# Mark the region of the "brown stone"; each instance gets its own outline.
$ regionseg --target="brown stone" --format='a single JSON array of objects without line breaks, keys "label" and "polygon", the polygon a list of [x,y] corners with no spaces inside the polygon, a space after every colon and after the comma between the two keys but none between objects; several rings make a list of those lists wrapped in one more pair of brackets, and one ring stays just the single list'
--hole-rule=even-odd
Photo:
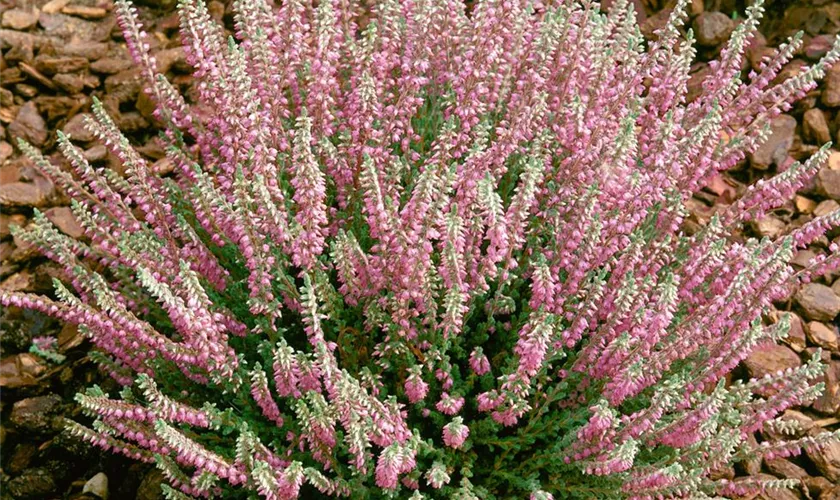
[{"label": "brown stone", "polygon": [[61,231],[74,239],[78,239],[84,237],[84,231],[69,207],[54,207],[45,212],[46,217]]},{"label": "brown stone", "polygon": [[14,403],[9,421],[19,429],[26,431],[37,432],[48,430],[51,425],[51,415],[55,413],[61,403],[61,398],[53,393],[48,395],[35,397],[21,400]]},{"label": "brown stone", "polygon": [[832,151],[829,156],[827,166],[830,170],[835,170],[840,171],[840,152],[836,151]]},{"label": "brown stone", "polygon": [[766,142],[760,146],[757,150],[749,155],[751,165],[755,168],[762,170],[766,170],[773,165],[779,166],[783,164],[788,157],[790,149],[793,143],[796,120],[792,116],[783,114],[773,119],[771,126],[770,134]]},{"label": "brown stone", "polygon": [[819,446],[809,446],[805,447],[807,455],[811,460],[822,475],[831,481],[835,482],[840,481],[840,441],[834,440]]},{"label": "brown stone", "polygon": [[[752,498],[755,500],[802,500],[798,492],[785,487],[776,487],[774,488],[766,488],[755,496],[741,497],[734,497],[742,500],[746,500],[746,498]],[[758,475],[763,479],[773,479],[773,477],[765,474]]]},{"label": "brown stone", "polygon": [[19,272],[13,274],[0,283],[0,290],[7,292],[32,292],[36,290],[36,278],[28,269],[24,269]]},{"label": "brown stone", "polygon": [[[15,248],[14,241],[2,241],[0,244],[0,262],[4,262],[8,260],[14,252]],[[25,216],[22,216],[20,213],[15,215],[20,215],[25,218],[23,220],[24,224],[20,224],[18,221],[14,221],[8,226],[15,226],[22,227],[26,222]],[[11,232],[10,227],[3,227],[4,233],[3,237],[8,236]]]},{"label": "brown stone", "polygon": [[809,477],[808,473],[803,468],[784,458],[775,458],[777,459],[765,460],[765,465],[771,474],[779,478],[798,479],[803,479]]},{"label": "brown stone", "polygon": [[[78,73],[61,73],[63,74],[58,74],[53,77],[53,81],[57,86],[60,89],[67,93],[72,94],[80,93],[86,86],[87,81],[83,75]],[[95,84],[92,86],[95,88]]]},{"label": "brown stone", "polygon": [[831,138],[829,126],[824,113],[820,109],[814,108],[805,112],[803,116],[803,134],[805,141],[814,144],[821,145],[829,142]]},{"label": "brown stone", "polygon": [[[13,236],[14,250],[8,258],[9,261],[17,263],[24,262],[40,255],[40,253],[35,245],[23,239],[19,233],[18,235]],[[29,229],[28,225],[25,229]]]},{"label": "brown stone", "polygon": [[747,53],[747,57],[750,63],[751,68],[756,71],[759,71],[762,63],[768,58],[772,57],[775,53],[775,49],[761,44],[760,46],[750,47]]},{"label": "brown stone", "polygon": [[838,351],[838,335],[835,329],[823,323],[814,321],[808,323],[807,328],[807,335],[812,344],[834,352]]},{"label": "brown stone", "polygon": [[56,90],[56,87],[51,80],[44,75],[33,66],[29,64],[24,62],[20,62],[19,67],[22,72],[40,84],[52,90]]},{"label": "brown stone", "polygon": [[726,15],[720,12],[704,12],[695,19],[692,25],[698,44],[703,47],[716,47],[727,40],[735,27],[734,21]]},{"label": "brown stone", "polygon": [[817,190],[821,195],[826,196],[835,200],[840,200],[840,170],[833,170],[824,166],[818,173],[816,177],[816,182]]},{"label": "brown stone", "polygon": [[724,479],[728,480],[732,480],[735,476],[735,471],[733,465],[727,464],[715,469],[709,471],[709,479],[714,481]]},{"label": "brown stone", "polygon": [[186,64],[186,57],[183,47],[178,47],[162,50],[154,54],[156,62],[156,68],[159,73],[164,74],[174,67],[176,67],[182,70],[186,69],[189,70],[189,68]]},{"label": "brown stone", "polygon": [[752,223],[753,230],[759,235],[763,237],[765,236],[774,239],[783,234],[786,229],[786,224],[778,218],[772,215],[767,215]]},{"label": "brown stone", "polygon": [[814,428],[815,424],[812,418],[797,410],[788,409],[781,415],[780,419],[786,422],[786,430],[785,434],[772,432],[766,424],[763,432],[769,439],[778,441],[779,440],[802,437],[808,434]]},{"label": "brown stone", "polygon": [[825,387],[823,393],[811,405],[813,409],[820,413],[827,415],[835,415],[840,409],[840,362],[831,360],[824,374],[817,380],[823,383]]},{"label": "brown stone", "polygon": [[0,87],[0,106],[5,107],[11,107],[15,105],[13,93],[9,90],[5,88]]},{"label": "brown stone", "polygon": [[15,90],[15,93],[27,99],[31,99],[33,97],[38,94],[38,89],[34,86],[23,83],[19,83],[14,86]]},{"label": "brown stone", "polygon": [[14,151],[13,147],[7,141],[2,141],[0,144],[0,164],[6,161],[6,159],[10,158]]},{"label": "brown stone", "polygon": [[20,354],[6,357],[0,360],[0,387],[13,388],[23,387],[37,384],[37,378],[46,372],[46,368],[40,360],[34,355],[27,353]]},{"label": "brown stone", "polygon": [[14,498],[42,499],[53,498],[53,494],[58,490],[53,474],[45,468],[31,468],[26,470],[19,476],[9,481],[6,486],[4,493],[8,493]]},{"label": "brown stone", "polygon": [[136,500],[163,500],[164,497],[161,491],[161,484],[165,482],[165,478],[159,469],[151,469],[145,475],[138,488],[136,496]]},{"label": "brown stone", "polygon": [[106,147],[102,145],[98,144],[84,151],[83,155],[85,159],[89,162],[93,162],[100,161],[106,159],[108,155],[108,151]]},{"label": "brown stone", "polygon": [[[752,476],[761,473],[762,459],[756,456],[750,456],[743,461],[735,464],[747,474]],[[754,435],[751,433],[747,435],[746,439],[748,447],[757,447],[758,445],[757,441]]]},{"label": "brown stone", "polygon": [[0,22],[3,28],[10,28],[16,30],[25,30],[30,28],[36,24],[40,13],[35,9],[12,8],[2,13],[2,19]]},{"label": "brown stone", "polygon": [[71,139],[83,142],[90,142],[95,140],[95,135],[86,128],[85,123],[86,119],[93,117],[88,113],[81,113],[72,117],[63,127],[62,132]]},{"label": "brown stone", "polygon": [[808,214],[812,213],[817,204],[814,200],[800,195],[796,195],[794,199],[794,203],[796,208],[798,212],[804,214]]},{"label": "brown stone", "polygon": [[832,487],[822,492],[817,500],[840,500],[840,485],[832,485]]},{"label": "brown stone", "polygon": [[805,478],[803,481],[807,488],[812,499],[822,498],[822,493],[829,493],[835,486],[825,478],[817,476],[819,477],[813,477]]},{"label": "brown stone", "polygon": [[115,19],[113,15],[100,20],[86,20],[81,18],[60,13],[50,14],[42,12],[39,18],[39,23],[42,27],[47,35],[69,41],[69,40],[106,41],[109,37],[115,25]]},{"label": "brown stone", "polygon": [[700,63],[700,65],[696,67],[692,67],[687,84],[687,91],[686,98],[688,102],[692,102],[697,98],[703,94],[703,83],[712,72],[706,63]]},{"label": "brown stone", "polygon": [[824,34],[826,35],[819,35],[811,38],[804,48],[805,55],[809,60],[816,61],[823,57],[830,49],[834,41],[835,36]]},{"label": "brown stone", "polygon": [[11,456],[6,470],[13,475],[17,475],[27,468],[28,468],[38,451],[38,447],[31,443],[24,442],[16,446]]},{"label": "brown stone", "polygon": [[34,102],[28,101],[21,107],[12,123],[8,127],[9,132],[13,138],[22,138],[37,147],[43,146],[47,138],[47,134],[46,123],[39,113],[37,108]]},{"label": "brown stone", "polygon": [[806,318],[818,321],[832,321],[840,311],[840,298],[827,286],[817,283],[809,283],[802,287],[795,295],[795,300],[803,310]]},{"label": "brown stone", "polygon": [[835,65],[829,70],[824,79],[824,88],[821,97],[822,104],[828,107],[835,107],[840,106],[840,67]]},{"label": "brown stone", "polygon": [[45,115],[48,120],[54,120],[66,115],[75,108],[80,107],[85,105],[87,101],[87,97],[82,95],[77,96],[38,96],[34,101],[37,105],[41,113]]},{"label": "brown stone", "polygon": [[51,41],[50,37],[28,33],[10,29],[0,29],[0,49],[7,49],[23,43],[30,43],[34,48],[38,48]]},{"label": "brown stone", "polygon": [[77,325],[69,323],[65,323],[58,335],[58,347],[61,352],[66,352],[82,344],[84,340],[84,336],[79,331]]},{"label": "brown stone", "polygon": [[69,5],[70,0],[51,0],[42,7],[42,12],[49,14],[54,14],[60,12],[68,3]]},{"label": "brown stone", "polygon": [[156,105],[154,100],[148,96],[146,92],[139,92],[135,103],[135,107],[144,118],[153,122],[158,120],[153,116],[156,109]]},{"label": "brown stone", "polygon": [[140,89],[140,74],[138,70],[132,67],[130,69],[108,76],[104,81],[106,93],[110,94],[118,92],[122,92],[126,94],[132,94]]},{"label": "brown stone", "polygon": [[21,82],[26,80],[21,72],[20,68],[8,68],[0,72],[0,85],[10,85]]},{"label": "brown stone", "polygon": [[149,122],[138,112],[128,112],[119,114],[119,116],[115,117],[115,121],[120,130],[127,133],[137,132],[145,129],[149,127]]},{"label": "brown stone", "polygon": [[152,171],[159,175],[166,175],[174,171],[174,164],[166,156],[157,161],[152,165]]},{"label": "brown stone", "polygon": [[824,200],[817,205],[813,211],[813,215],[817,217],[822,217],[830,214],[834,212],[840,208],[840,203],[834,200],[828,199],[830,200]]},{"label": "brown stone", "polygon": [[34,48],[32,42],[28,40],[24,40],[23,43],[13,46],[4,56],[7,62],[22,62],[31,63],[34,59]]},{"label": "brown stone", "polygon": [[94,62],[90,66],[91,70],[97,73],[109,75],[118,73],[130,69],[133,65],[131,58],[126,55],[125,57],[105,57]]},{"label": "brown stone", "polygon": [[796,253],[790,263],[795,266],[800,268],[804,268],[808,267],[813,263],[813,259],[817,256],[816,252],[810,249],[806,249],[800,251]]},{"label": "brown stone", "polygon": [[65,14],[91,20],[103,19],[107,14],[107,10],[99,7],[92,7],[81,5],[69,5],[60,10]]},{"label": "brown stone", "polygon": [[795,352],[800,353],[807,347],[806,336],[801,318],[797,315],[793,313],[790,313],[790,321],[791,327],[788,336],[783,339],[784,342],[792,348]]},{"label": "brown stone", "polygon": [[10,235],[10,226],[19,226],[21,227],[25,225],[27,220],[25,215],[20,214],[8,214],[0,212],[0,239]]},{"label": "brown stone", "polygon": [[68,56],[83,57],[91,61],[99,59],[103,57],[107,54],[109,47],[107,43],[79,40],[74,40],[69,43],[60,45],[55,48],[57,55],[64,56]]},{"label": "brown stone", "polygon": [[751,378],[760,378],[769,374],[773,374],[781,370],[797,367],[801,364],[799,357],[795,352],[786,346],[773,344],[765,344],[754,349],[743,362]]},{"label": "brown stone", "polygon": [[[0,108],[0,123],[11,123],[14,119],[18,112],[21,107],[14,105],[9,106],[11,107],[4,107]],[[9,90],[9,95],[14,99],[13,95]],[[0,72],[0,79],[5,76]],[[7,90],[6,88],[2,90]]]},{"label": "brown stone", "polygon": [[54,75],[58,73],[68,73],[87,69],[89,62],[87,58],[78,56],[56,56],[40,55],[35,58],[35,67],[40,71],[46,75]]},{"label": "brown stone", "polygon": [[14,207],[43,207],[48,203],[50,194],[43,186],[37,183],[31,183],[16,182],[7,184],[0,185],[0,205]]}]

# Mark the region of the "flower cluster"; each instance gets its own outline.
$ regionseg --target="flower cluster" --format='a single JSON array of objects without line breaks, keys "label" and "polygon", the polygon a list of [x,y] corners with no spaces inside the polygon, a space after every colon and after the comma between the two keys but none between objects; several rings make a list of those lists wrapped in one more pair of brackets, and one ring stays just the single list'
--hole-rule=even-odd
[{"label": "flower cluster", "polygon": [[765,60],[759,71],[742,75],[742,60],[762,14],[761,1],[751,7],[708,74],[700,97],[687,101],[687,80],[694,53],[691,32],[682,31],[687,0],[680,0],[652,43],[643,41],[631,2],[616,0],[606,14],[592,0],[542,3],[523,0],[483,0],[468,9],[460,0],[331,1],[235,0],[235,35],[227,39],[200,0],[180,0],[181,38],[196,81],[190,103],[159,73],[137,15],[127,0],[116,1],[119,23],[157,109],[174,174],[157,176],[97,102],[87,126],[125,166],[125,176],[90,165],[68,136],[57,140],[74,172],[57,167],[25,142],[19,146],[74,199],[72,207],[88,238],[73,241],[38,214],[30,230],[15,230],[65,269],[52,297],[2,292],[0,304],[34,309],[77,325],[97,349],[96,361],[124,387],[118,399],[94,387],[76,400],[95,421],[92,429],[72,422],[71,431],[97,446],[156,464],[164,471],[168,498],[256,495],[275,500],[322,495],[361,498],[553,498],[714,496],[786,486],[761,479],[733,484],[712,474],[727,464],[751,458],[783,456],[820,443],[789,441],[782,447],[750,445],[749,435],[786,409],[819,396],[820,360],[749,383],[722,380],[754,347],[786,336],[789,322],[763,323],[762,314],[794,286],[840,267],[840,251],[796,272],[787,264],[793,253],[839,223],[835,212],[774,241],[736,238],[738,230],[797,190],[826,158],[827,149],[752,188],[698,231],[681,231],[690,194],[762,144],[770,120],[815,86],[827,67],[840,59],[839,41],[820,62],[775,85],[780,69],[801,43],[797,37]]}]

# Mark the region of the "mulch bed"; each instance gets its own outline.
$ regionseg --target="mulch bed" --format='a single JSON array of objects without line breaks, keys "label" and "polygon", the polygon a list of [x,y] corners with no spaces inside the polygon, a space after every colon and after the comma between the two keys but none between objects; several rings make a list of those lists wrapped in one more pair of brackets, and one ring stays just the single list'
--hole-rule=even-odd
[{"label": "mulch bed", "polygon": [[[118,124],[160,172],[169,168],[157,139],[151,103],[140,91],[140,83],[114,19],[112,0],[19,0],[0,4],[0,289],[51,294],[51,279],[62,275],[57,267],[11,235],[9,225],[26,226],[35,207],[44,212],[63,232],[77,237],[82,234],[68,207],[70,201],[24,159],[13,144],[18,135],[41,149],[58,164],[66,163],[55,151],[56,130],[69,135],[92,163],[120,169],[119,163],[81,127],[94,96],[101,99]],[[114,393],[117,385],[99,372],[87,356],[89,346],[74,327],[13,307],[0,312],[1,459],[0,499],[99,498],[107,493],[112,498],[162,499],[159,486],[163,476],[153,468],[87,446],[61,432],[63,418],[85,420],[72,400],[77,391],[95,383]],[[786,417],[801,420],[812,434],[839,427],[840,417],[840,354],[838,343],[840,276],[832,275],[806,286],[777,308],[795,312],[791,335],[785,344],[756,350],[731,376],[745,379],[802,363],[819,346],[829,369],[824,378],[826,394],[807,408],[788,411]],[[716,178],[689,203],[693,214],[685,229],[689,231],[708,220],[717,206],[731,202],[750,183],[787,167],[792,161],[805,159],[828,139],[840,144],[840,68],[830,73],[823,84],[775,122],[769,143],[726,175]],[[769,2],[761,38],[750,47],[748,64],[756,66],[766,52],[798,29],[806,32],[804,48],[783,72],[787,77],[825,53],[840,29],[840,2],[822,0],[794,1]],[[721,477],[735,478],[752,475],[801,479],[801,490],[775,493],[773,498],[840,499],[840,443],[794,458],[741,464],[737,469],[720,471]],[[840,153],[835,153],[814,182],[781,208],[745,229],[753,235],[775,237],[840,206]],[[137,2],[153,43],[160,69],[184,92],[189,91],[191,76],[180,45],[173,0],[145,0]],[[695,0],[691,2],[692,25],[700,46],[690,87],[696,93],[709,59],[715,56],[745,7],[741,0]],[[666,0],[637,0],[643,32],[648,36],[668,18]],[[28,352],[33,337],[54,336],[67,360],[55,365]],[[796,256],[793,263],[803,266],[809,258],[828,251],[829,238],[840,239],[837,231]],[[231,27],[230,2],[209,1],[213,16]],[[755,436],[760,440],[782,438],[766,432]]]}]

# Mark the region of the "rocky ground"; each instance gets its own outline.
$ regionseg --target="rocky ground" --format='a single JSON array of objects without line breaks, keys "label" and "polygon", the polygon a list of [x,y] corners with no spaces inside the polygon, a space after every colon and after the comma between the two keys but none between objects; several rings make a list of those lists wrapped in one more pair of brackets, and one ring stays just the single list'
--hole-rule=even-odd
[{"label": "rocky ground", "polygon": [[[150,102],[140,91],[137,76],[115,24],[112,0],[0,0],[0,288],[50,294],[52,277],[60,277],[60,271],[31,248],[12,237],[9,226],[28,224],[34,207],[43,211],[65,234],[81,236],[81,230],[68,208],[69,200],[22,158],[14,145],[14,137],[24,137],[60,164],[64,163],[55,150],[56,131],[62,130],[81,146],[90,162],[119,169],[119,164],[80,126],[94,96],[102,100],[140,150],[163,173],[169,169],[156,137]],[[97,371],[87,356],[88,345],[74,328],[17,308],[0,312],[0,385],[2,389],[0,437],[0,499],[160,498],[160,475],[155,469],[89,448],[62,432],[62,418],[84,419],[73,402],[74,393],[95,382],[112,391],[116,387]],[[825,395],[809,407],[786,412],[787,418],[801,421],[809,434],[837,428],[840,421],[840,348],[837,341],[840,316],[840,276],[832,274],[806,286],[776,307],[795,313],[791,335],[785,344],[757,350],[731,375],[735,378],[759,377],[779,369],[798,366],[819,346],[828,366]],[[715,179],[691,201],[692,217],[685,229],[704,223],[719,205],[728,203],[750,183],[809,156],[825,141],[840,143],[840,67],[830,73],[823,84],[788,113],[774,120],[770,141],[730,173]],[[804,48],[783,72],[788,77],[825,53],[840,29],[840,3],[821,0],[805,2],[777,1],[769,5],[762,38],[750,47],[748,64],[757,65],[763,55],[786,36],[800,29],[806,32]],[[801,480],[799,491],[773,493],[778,499],[840,499],[840,447],[839,443],[794,458],[749,462],[733,470],[720,471],[721,477],[737,478],[755,474]],[[840,152],[835,152],[812,184],[784,206],[746,229],[757,235],[778,236],[819,215],[840,208]],[[744,4],[731,0],[693,0],[691,21],[700,49],[691,84],[693,92],[699,92],[699,80],[733,28]],[[192,81],[179,42],[172,0],[147,0],[140,10],[151,32],[160,69],[187,93]],[[666,0],[634,0],[646,12],[641,18],[647,37],[667,18]],[[33,337],[55,337],[65,360],[58,365],[28,352]],[[804,265],[811,257],[828,252],[828,237],[795,256],[794,265]],[[210,1],[211,12],[230,26],[229,3]],[[787,439],[771,432],[761,432],[756,440]],[[827,235],[837,241],[840,230]]]}]

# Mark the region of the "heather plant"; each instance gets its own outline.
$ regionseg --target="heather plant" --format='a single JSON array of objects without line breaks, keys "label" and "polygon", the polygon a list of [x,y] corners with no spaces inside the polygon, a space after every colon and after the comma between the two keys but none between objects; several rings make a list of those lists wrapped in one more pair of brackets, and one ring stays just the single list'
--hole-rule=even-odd
[{"label": "heather plant", "polygon": [[774,241],[741,238],[740,228],[793,195],[826,159],[828,148],[751,187],[695,232],[682,231],[686,200],[712,176],[732,167],[767,139],[770,120],[811,89],[840,54],[840,42],[818,63],[776,84],[776,76],[802,43],[799,35],[763,61],[759,71],[742,74],[742,61],[762,14],[761,2],[752,5],[707,75],[700,97],[686,101],[689,68],[695,55],[691,33],[683,30],[686,2],[681,0],[653,42],[643,40],[630,3],[617,0],[606,14],[595,1],[566,1],[548,5],[517,0],[484,0],[469,10],[458,0],[382,0],[369,7],[355,0],[286,1],[276,8],[262,0],[235,0],[235,36],[228,39],[200,0],[180,0],[181,38],[196,81],[190,103],[159,73],[137,14],[126,0],[116,1],[120,26],[157,110],[174,175],[157,176],[97,101],[87,126],[121,161],[126,175],[91,166],[67,136],[57,140],[74,173],[54,165],[26,142],[20,147],[73,198],[72,208],[88,238],[71,240],[37,212],[30,229],[14,231],[64,267],[68,280],[55,282],[55,297],[3,292],[1,304],[31,308],[76,324],[95,346],[92,358],[123,387],[117,396],[94,386],[76,398],[94,424],[67,423],[73,433],[98,446],[162,468],[167,498],[500,498],[706,498],[793,486],[789,480],[729,481],[714,473],[746,458],[787,456],[839,437],[831,433],[782,442],[754,444],[747,436],[766,426],[795,435],[795,423],[777,418],[785,408],[809,402],[820,393],[820,353],[801,367],[754,380],[725,383],[724,378],[755,347],[786,336],[789,320],[765,321],[774,300],[787,296],[791,288],[840,267],[839,249],[795,272],[787,263],[793,254],[840,223],[840,211],[815,219]]}]

